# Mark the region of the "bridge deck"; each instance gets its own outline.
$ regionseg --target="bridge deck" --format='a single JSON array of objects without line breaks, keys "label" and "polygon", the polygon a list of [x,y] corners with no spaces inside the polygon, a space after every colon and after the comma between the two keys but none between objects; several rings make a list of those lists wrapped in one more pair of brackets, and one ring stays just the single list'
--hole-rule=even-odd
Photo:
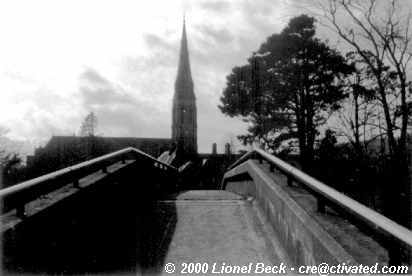
[{"label": "bridge deck", "polygon": [[163,263],[174,263],[178,273],[182,266],[182,262],[208,263],[210,273],[214,264],[217,271],[225,265],[236,265],[241,266],[259,262],[269,265],[278,265],[282,262],[287,263],[286,256],[283,249],[279,245],[273,231],[264,220],[253,200],[246,200],[239,196],[228,192],[220,191],[190,191],[180,195],[174,200],[163,200],[158,202],[159,208],[165,210],[171,207],[176,208],[176,220],[171,232],[166,229],[163,240],[169,240],[169,245],[161,255],[165,256]]},{"label": "bridge deck", "polygon": [[[274,232],[257,207],[255,201],[224,191],[190,191],[165,199],[155,200],[151,198],[137,197],[135,193],[120,189],[114,191],[109,184],[98,191],[92,190],[83,192],[49,208],[47,212],[40,213],[5,233],[3,245],[7,254],[2,264],[5,269],[1,275],[181,275],[182,262],[208,263],[210,276],[214,262],[218,271],[224,264],[241,266],[259,262],[269,265],[278,265],[282,262],[289,263],[284,250],[279,246]],[[174,274],[166,274],[164,268],[166,263],[174,263],[177,269]],[[91,194],[95,195],[93,201],[89,200]]]}]

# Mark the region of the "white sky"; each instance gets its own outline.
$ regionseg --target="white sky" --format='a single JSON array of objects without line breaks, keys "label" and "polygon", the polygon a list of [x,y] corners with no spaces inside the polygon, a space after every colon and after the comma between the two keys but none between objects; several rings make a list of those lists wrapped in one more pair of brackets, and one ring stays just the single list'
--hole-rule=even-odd
[{"label": "white sky", "polygon": [[[33,145],[42,144],[53,135],[71,135],[78,132],[82,119],[92,110],[98,117],[98,134],[106,136],[159,137],[171,137],[171,108],[181,35],[183,13],[186,13],[188,39],[198,112],[198,142],[200,152],[210,152],[212,143],[217,141],[219,151],[223,150],[224,143],[235,140],[236,135],[245,133],[246,125],[239,120],[224,116],[217,107],[220,103],[219,99],[225,86],[226,77],[234,66],[245,64],[247,59],[269,35],[279,32],[291,18],[309,10],[302,7],[313,4],[312,0],[113,0],[73,0],[69,1],[43,0],[30,1],[2,0],[0,4],[0,135],[6,127],[9,131],[6,137],[19,141],[26,151]],[[338,46],[336,37],[320,28],[319,34],[324,38],[328,38],[333,46]],[[401,4],[411,6],[412,1],[402,0]]]},{"label": "white sky", "polygon": [[71,135],[78,132],[82,120],[88,112],[93,111],[98,115],[98,133],[105,136],[166,137],[171,136],[171,101],[173,94],[182,24],[182,14],[186,13],[187,28],[192,70],[198,109],[198,140],[200,152],[210,152],[212,142],[217,142],[221,150],[224,143],[244,132],[246,126],[239,120],[226,117],[218,110],[219,99],[225,84],[225,78],[234,66],[244,64],[247,58],[269,35],[282,29],[284,25],[293,13],[287,0],[223,1],[173,1],[169,0],[131,1],[58,1],[54,0],[20,1],[0,1],[0,127],[9,129],[7,136],[12,139],[26,140],[36,144],[46,141],[53,135]]}]

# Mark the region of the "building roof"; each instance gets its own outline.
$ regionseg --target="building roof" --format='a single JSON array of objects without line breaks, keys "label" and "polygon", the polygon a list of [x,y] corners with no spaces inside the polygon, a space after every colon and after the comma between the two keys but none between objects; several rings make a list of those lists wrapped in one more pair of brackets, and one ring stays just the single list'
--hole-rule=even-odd
[{"label": "building roof", "polygon": [[[130,143],[131,144],[148,143],[152,143],[167,144],[171,142],[171,138],[157,138],[135,137],[110,137],[94,136],[93,138],[97,139],[98,140],[103,140],[108,142],[126,144]],[[54,144],[67,143],[76,142],[82,139],[90,139],[90,137],[74,136],[52,136],[52,137],[46,145],[45,147],[48,147],[53,145]]]},{"label": "building roof", "polygon": [[53,136],[41,151],[64,151],[72,149],[79,145],[87,145],[91,138],[92,138],[95,143],[106,153],[122,149],[128,147],[134,147],[139,149],[153,156],[160,155],[161,152],[170,148],[172,141],[170,138],[155,138],[133,137],[104,137],[96,136],[92,137],[68,136]]}]

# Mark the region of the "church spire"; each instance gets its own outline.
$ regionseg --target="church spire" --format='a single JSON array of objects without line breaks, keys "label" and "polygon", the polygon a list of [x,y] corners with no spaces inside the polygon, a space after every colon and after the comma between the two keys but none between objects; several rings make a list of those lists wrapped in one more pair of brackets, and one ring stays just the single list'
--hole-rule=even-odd
[{"label": "church spire", "polygon": [[172,123],[172,138],[175,143],[177,143],[178,148],[183,156],[192,156],[197,154],[197,114],[196,103],[191,72],[188,47],[186,29],[185,18],[183,18],[183,26],[179,58],[177,74],[175,85],[175,92],[173,100]]},{"label": "church spire", "polygon": [[[177,76],[175,85],[176,87],[180,86],[180,87],[188,85],[189,87],[194,85],[193,84],[191,73],[189,54],[188,47],[186,30],[185,17],[184,15],[183,20],[183,27],[181,40],[179,60]],[[174,95],[177,96],[195,96],[192,92],[193,95]],[[193,90],[189,88],[190,89],[183,89],[186,90],[181,92],[191,92],[187,90]],[[179,90],[181,89],[176,89]]]}]

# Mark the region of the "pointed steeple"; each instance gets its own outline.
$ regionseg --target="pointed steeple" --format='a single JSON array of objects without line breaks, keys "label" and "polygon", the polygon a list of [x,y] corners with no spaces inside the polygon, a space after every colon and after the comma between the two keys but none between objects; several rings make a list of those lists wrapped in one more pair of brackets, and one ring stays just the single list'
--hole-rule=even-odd
[{"label": "pointed steeple", "polygon": [[[193,82],[191,74],[190,62],[189,55],[188,47],[186,30],[185,17],[183,19],[183,27],[181,41],[178,68],[177,76],[175,84],[176,92],[175,96],[182,97],[188,97],[194,96],[193,89]],[[177,92],[183,92],[187,95],[183,95]]]},{"label": "pointed steeple", "polygon": [[173,100],[172,121],[172,140],[176,143],[181,156],[193,156],[197,154],[197,116],[196,101],[194,91],[190,65],[189,54],[186,31],[185,20],[183,18],[183,28],[181,42],[177,76],[175,83],[175,91]]}]

